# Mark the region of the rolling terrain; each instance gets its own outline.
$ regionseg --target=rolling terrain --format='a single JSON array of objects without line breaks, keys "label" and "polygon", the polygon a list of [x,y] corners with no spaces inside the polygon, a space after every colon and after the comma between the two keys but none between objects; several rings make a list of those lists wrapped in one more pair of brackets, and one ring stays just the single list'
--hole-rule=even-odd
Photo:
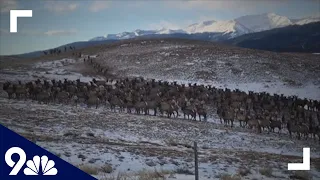
[{"label": "rolling terrain", "polygon": [[[172,119],[160,116],[150,116],[130,114],[123,112],[112,112],[108,106],[101,106],[97,109],[87,107],[83,105],[49,103],[45,104],[30,100],[25,100],[8,99],[6,93],[0,89],[0,123],[90,174],[99,179],[107,180],[121,173],[131,177],[139,176],[141,172],[153,171],[160,172],[155,177],[159,179],[169,179],[185,180],[194,179],[194,169],[192,143],[197,140],[199,149],[199,171],[201,180],[212,179],[224,179],[234,174],[239,179],[277,179],[320,178],[319,161],[319,145],[313,140],[295,139],[290,137],[285,130],[281,134],[264,132],[259,134],[250,129],[236,127],[231,129],[221,125],[217,114],[211,114],[206,122],[184,120],[180,118]],[[74,80],[79,79],[84,82],[90,82],[92,78],[101,79],[107,79],[82,61],[89,58],[107,68],[114,77],[134,77],[139,76],[183,83],[209,84],[221,88],[237,88],[247,91],[263,91],[319,100],[320,72],[319,55],[296,53],[278,53],[240,48],[223,44],[183,39],[162,38],[160,39],[143,39],[123,40],[112,43],[78,49],[73,52],[77,53],[82,52],[82,57],[73,56],[72,52],[25,59],[1,59],[0,83],[20,80],[24,82],[39,79]],[[302,161],[302,147],[311,147],[311,172],[287,171],[287,163]]]},{"label": "rolling terrain", "polygon": [[158,79],[184,82],[189,81],[210,84],[214,84],[220,87],[238,88],[244,90],[266,91],[270,90],[276,93],[294,95],[294,91],[298,91],[305,92],[304,97],[316,99],[320,98],[319,90],[320,64],[318,55],[312,54],[282,53],[278,53],[240,48],[209,42],[196,41],[195,40],[171,39],[142,39],[122,41],[109,45],[98,54],[97,61],[105,66],[110,67],[112,73],[117,76],[139,76]]}]

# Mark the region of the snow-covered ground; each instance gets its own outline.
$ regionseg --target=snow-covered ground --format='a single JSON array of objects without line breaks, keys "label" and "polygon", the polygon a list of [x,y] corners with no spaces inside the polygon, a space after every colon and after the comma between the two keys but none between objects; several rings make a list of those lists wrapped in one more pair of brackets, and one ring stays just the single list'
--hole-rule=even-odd
[{"label": "snow-covered ground", "polygon": [[[248,93],[249,91],[258,92],[267,92],[271,94],[282,94],[286,96],[297,96],[300,98],[306,98],[311,99],[320,100],[320,86],[318,85],[319,86],[312,84],[307,84],[301,87],[289,87],[281,82],[269,82],[241,83],[222,83],[211,81],[202,81],[200,80],[196,81],[165,79],[160,79],[156,78],[154,79],[161,80],[165,80],[171,82],[176,82],[180,84],[196,83],[198,84],[209,85],[222,89],[228,88],[233,90],[238,89],[240,90]],[[149,76],[150,80],[151,79],[155,77]]]},{"label": "snow-covered ground", "polygon": [[53,79],[60,80],[64,80],[65,78],[69,80],[75,80],[79,79],[83,82],[87,82],[92,81],[93,77],[98,80],[104,78],[100,76],[93,76],[83,75],[81,72],[82,69],[85,68],[83,63],[81,60],[69,59],[64,59],[52,61],[40,62],[34,64],[32,68],[28,69],[5,69],[0,71],[0,83],[8,80],[17,82],[19,80],[24,81],[28,81],[38,79],[45,79],[49,80]]},{"label": "snow-covered ground", "polygon": [[[0,98],[1,124],[32,140],[42,147],[59,156],[65,160],[75,165],[86,164],[100,169],[107,164],[113,167],[112,174],[125,173],[133,174],[138,171],[144,169],[151,171],[155,169],[173,172],[180,171],[194,172],[193,153],[192,146],[194,141],[198,141],[199,159],[199,171],[202,179],[218,179],[223,174],[236,174],[240,169],[247,167],[251,173],[246,178],[253,176],[258,177],[265,177],[260,174],[260,169],[267,166],[271,168],[275,179],[286,178],[292,173],[286,170],[288,162],[302,162],[302,147],[311,147],[312,174],[314,178],[320,178],[320,173],[315,164],[320,162],[320,145],[311,140],[302,140],[290,139],[287,134],[266,133],[258,134],[252,131],[240,128],[226,129],[218,123],[206,122],[197,122],[179,119],[170,119],[159,117],[110,112],[109,108],[101,107],[97,109],[51,104],[47,105],[29,101],[25,102]],[[96,176],[104,176],[101,171]]]},{"label": "snow-covered ground", "polygon": [[[253,176],[261,177],[260,169],[266,166],[271,167],[275,179],[287,178],[291,172],[287,171],[287,162],[302,162],[302,147],[311,147],[311,153],[312,173],[314,178],[320,178],[320,173],[315,164],[320,162],[320,144],[315,143],[311,140],[302,140],[290,139],[287,134],[266,133],[258,134],[252,131],[240,128],[226,129],[218,123],[206,122],[197,122],[179,119],[170,119],[159,117],[110,112],[109,108],[102,107],[95,109],[51,104],[47,105],[29,101],[27,102],[0,98],[1,124],[32,140],[42,147],[59,156],[65,160],[75,165],[86,164],[100,169],[107,164],[112,166],[113,174],[122,173],[133,173],[143,169],[149,170],[184,171],[194,172],[192,143],[198,141],[199,153],[199,168],[201,179],[218,179],[223,174],[236,174],[241,169],[245,167],[249,168],[251,173],[246,178]],[[104,176],[101,171],[97,176]]]},{"label": "snow-covered ground", "polygon": [[[284,132],[279,135],[275,133],[266,133],[258,134],[253,131],[237,127],[232,129],[223,127],[215,116],[210,117],[208,122],[197,122],[180,119],[168,119],[164,117],[159,117],[110,112],[109,107],[101,107],[93,109],[80,106],[76,107],[68,105],[54,104],[40,104],[36,102],[11,100],[7,100],[5,93],[1,90],[0,105],[0,123],[34,142],[76,166],[87,165],[99,170],[94,176],[100,179],[120,173],[125,173],[135,177],[136,172],[143,170],[154,171],[154,170],[171,172],[167,179],[187,180],[194,179],[194,175],[187,175],[194,173],[193,152],[192,146],[194,141],[198,142],[199,152],[199,169],[200,179],[219,179],[225,174],[241,174],[241,170],[249,170],[248,174],[242,176],[241,179],[288,179],[294,172],[287,171],[287,162],[302,162],[302,147],[311,147],[311,170],[309,174],[315,179],[320,178],[319,164],[320,160],[320,145],[312,140],[302,140],[292,139]],[[39,62],[30,69],[8,69],[0,71],[0,81],[34,80],[38,78],[61,79],[67,78],[73,80],[80,78],[83,81],[90,81],[93,77],[102,78],[98,76],[82,75],[84,71],[89,72],[81,60],[63,59],[49,62]],[[295,87],[281,86],[281,83],[233,83],[229,82],[223,83],[198,79],[178,78],[164,78],[156,74],[147,74],[141,73],[144,77],[162,79],[184,83],[210,84],[222,88],[238,88],[242,90],[263,91],[274,93],[319,99],[318,87],[315,85]],[[146,64],[142,59],[137,58],[134,62],[136,68],[141,70],[140,64]],[[113,169],[110,174],[100,170],[107,165]],[[185,66],[191,66],[203,61],[196,58]],[[215,63],[225,66],[226,62],[220,59]],[[262,173],[266,168],[271,174]],[[153,60],[150,64],[158,62]],[[174,69],[180,67],[176,65]]]},{"label": "snow-covered ground", "polygon": [[283,94],[288,96],[295,95],[302,98],[316,99],[320,100],[320,66],[318,57],[314,55],[282,53],[277,53],[262,51],[257,51],[246,49],[241,49],[230,47],[224,47],[213,44],[208,45],[199,43],[189,44],[183,42],[166,40],[158,41],[148,41],[143,45],[137,40],[124,47],[114,47],[100,53],[96,59],[103,65],[108,66],[114,75],[119,76],[141,76],[146,78],[176,81],[187,83],[189,82],[201,84],[215,85],[216,87],[225,88],[238,89],[246,91],[254,91],[261,92],[265,91],[271,93]]}]

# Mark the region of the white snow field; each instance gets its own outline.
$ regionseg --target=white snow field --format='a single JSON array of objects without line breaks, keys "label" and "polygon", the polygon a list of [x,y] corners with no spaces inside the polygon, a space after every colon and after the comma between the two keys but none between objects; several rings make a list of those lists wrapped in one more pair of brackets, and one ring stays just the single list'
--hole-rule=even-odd
[{"label": "white snow field", "polygon": [[[111,112],[108,108],[102,107],[97,109],[51,104],[47,105],[29,101],[25,102],[0,98],[1,124],[29,139],[72,164],[77,165],[85,164],[99,169],[107,164],[111,166],[113,170],[112,174],[123,173],[133,174],[143,169],[151,171],[155,169],[159,171],[164,170],[175,173],[181,171],[194,173],[193,154],[192,145],[194,140],[198,142],[199,152],[199,168],[201,179],[219,179],[222,174],[235,174],[243,168],[250,168],[250,174],[244,178],[255,177],[264,177],[259,170],[267,167],[272,169],[272,179],[288,178],[291,174],[287,169],[287,162],[302,162],[302,147],[311,147],[311,160],[312,168],[309,173],[315,178],[320,178],[320,173],[317,165],[320,161],[320,145],[311,140],[302,140],[290,139],[287,134],[268,133],[256,134],[255,132],[240,128],[226,129],[219,124],[210,122],[197,122],[179,119],[170,119],[158,117]],[[102,177],[110,175],[99,171],[95,177]]]}]

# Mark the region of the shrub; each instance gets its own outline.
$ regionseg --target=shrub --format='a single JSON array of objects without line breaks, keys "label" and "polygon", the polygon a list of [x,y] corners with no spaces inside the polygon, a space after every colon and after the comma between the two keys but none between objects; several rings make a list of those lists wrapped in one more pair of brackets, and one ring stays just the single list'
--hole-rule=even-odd
[{"label": "shrub", "polygon": [[78,165],[78,168],[83,171],[87,173],[88,174],[93,175],[97,175],[99,171],[97,167],[89,166],[90,165],[85,165],[81,164],[83,165]]},{"label": "shrub", "polygon": [[238,175],[236,175],[224,174],[220,176],[220,180],[241,180],[240,176]]},{"label": "shrub", "polygon": [[291,179],[307,180],[311,180],[312,178],[312,177],[308,172],[304,171],[295,171],[293,175],[289,177],[293,178]]},{"label": "shrub", "polygon": [[268,177],[272,177],[273,176],[272,173],[272,168],[270,167],[264,167],[259,169],[260,174]]}]

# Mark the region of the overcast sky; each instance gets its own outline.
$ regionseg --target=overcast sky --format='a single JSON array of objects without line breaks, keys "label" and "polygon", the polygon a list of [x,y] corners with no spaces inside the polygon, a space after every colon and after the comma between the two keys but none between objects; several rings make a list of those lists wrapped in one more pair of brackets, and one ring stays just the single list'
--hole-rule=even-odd
[{"label": "overcast sky", "polygon": [[[284,16],[291,18],[299,18],[314,15],[319,15],[320,11],[320,0],[238,0],[234,1],[230,0],[195,0],[191,1],[185,0],[146,0],[142,1],[128,0],[119,0],[115,1],[109,0],[100,1],[88,0],[59,0],[55,1],[35,0],[0,0],[1,4],[0,25],[0,55],[5,55],[29,52],[33,51],[46,49],[77,41],[85,41],[97,36],[126,31],[132,31],[138,29],[159,29],[163,27],[175,29],[182,28],[193,23],[208,20],[228,20],[245,15],[260,14],[272,12]],[[9,34],[9,11],[13,9],[28,9],[33,10],[33,17],[29,18],[18,18],[18,33],[14,34]]]}]

